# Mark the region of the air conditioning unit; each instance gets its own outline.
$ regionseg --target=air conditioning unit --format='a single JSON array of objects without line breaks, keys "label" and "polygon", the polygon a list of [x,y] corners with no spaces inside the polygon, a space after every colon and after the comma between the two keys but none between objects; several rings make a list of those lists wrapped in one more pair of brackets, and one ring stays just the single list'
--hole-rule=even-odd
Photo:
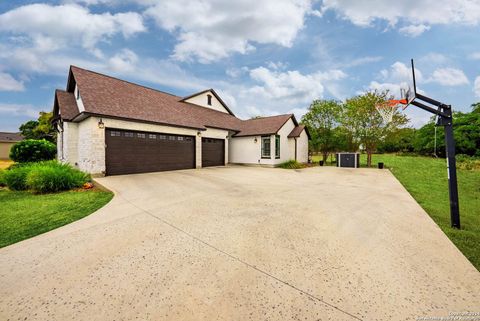
[{"label": "air conditioning unit", "polygon": [[360,153],[349,153],[344,152],[340,153],[336,153],[336,163],[337,167],[344,167],[359,168],[360,166]]}]

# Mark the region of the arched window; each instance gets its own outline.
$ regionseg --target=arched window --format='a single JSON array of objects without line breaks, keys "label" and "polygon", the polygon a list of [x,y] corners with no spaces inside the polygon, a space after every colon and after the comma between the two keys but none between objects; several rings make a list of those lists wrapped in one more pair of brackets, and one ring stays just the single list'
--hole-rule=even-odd
[{"label": "arched window", "polygon": [[210,107],[212,104],[212,95],[207,95],[207,103]]}]

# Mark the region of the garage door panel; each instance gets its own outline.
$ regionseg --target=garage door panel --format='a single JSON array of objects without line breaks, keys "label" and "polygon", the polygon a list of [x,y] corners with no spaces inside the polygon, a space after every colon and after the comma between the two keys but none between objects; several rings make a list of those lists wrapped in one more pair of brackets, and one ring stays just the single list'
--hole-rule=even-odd
[{"label": "garage door panel", "polygon": [[182,169],[195,168],[195,139],[191,136],[182,136],[159,133],[141,132],[110,129],[106,129],[106,159],[107,175],[125,174]]},{"label": "garage door panel", "polygon": [[206,138],[202,138],[202,167],[215,166],[221,166],[225,165],[225,140],[221,139]]}]

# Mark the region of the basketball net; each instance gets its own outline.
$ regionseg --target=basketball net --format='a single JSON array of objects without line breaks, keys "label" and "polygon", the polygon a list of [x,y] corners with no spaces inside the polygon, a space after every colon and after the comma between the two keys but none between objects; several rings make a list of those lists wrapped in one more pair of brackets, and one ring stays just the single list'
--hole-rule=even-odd
[{"label": "basketball net", "polygon": [[382,118],[385,124],[387,124],[391,122],[393,118],[393,116],[398,107],[408,104],[406,99],[402,99],[400,100],[388,100],[378,104],[375,107]]}]

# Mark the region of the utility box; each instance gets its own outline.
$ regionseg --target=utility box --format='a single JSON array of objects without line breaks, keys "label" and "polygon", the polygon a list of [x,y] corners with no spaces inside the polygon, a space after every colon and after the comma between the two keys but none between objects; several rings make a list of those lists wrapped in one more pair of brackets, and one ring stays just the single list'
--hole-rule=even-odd
[{"label": "utility box", "polygon": [[358,153],[337,153],[336,156],[336,163],[337,167],[344,167],[359,168],[360,166],[360,154]]}]

